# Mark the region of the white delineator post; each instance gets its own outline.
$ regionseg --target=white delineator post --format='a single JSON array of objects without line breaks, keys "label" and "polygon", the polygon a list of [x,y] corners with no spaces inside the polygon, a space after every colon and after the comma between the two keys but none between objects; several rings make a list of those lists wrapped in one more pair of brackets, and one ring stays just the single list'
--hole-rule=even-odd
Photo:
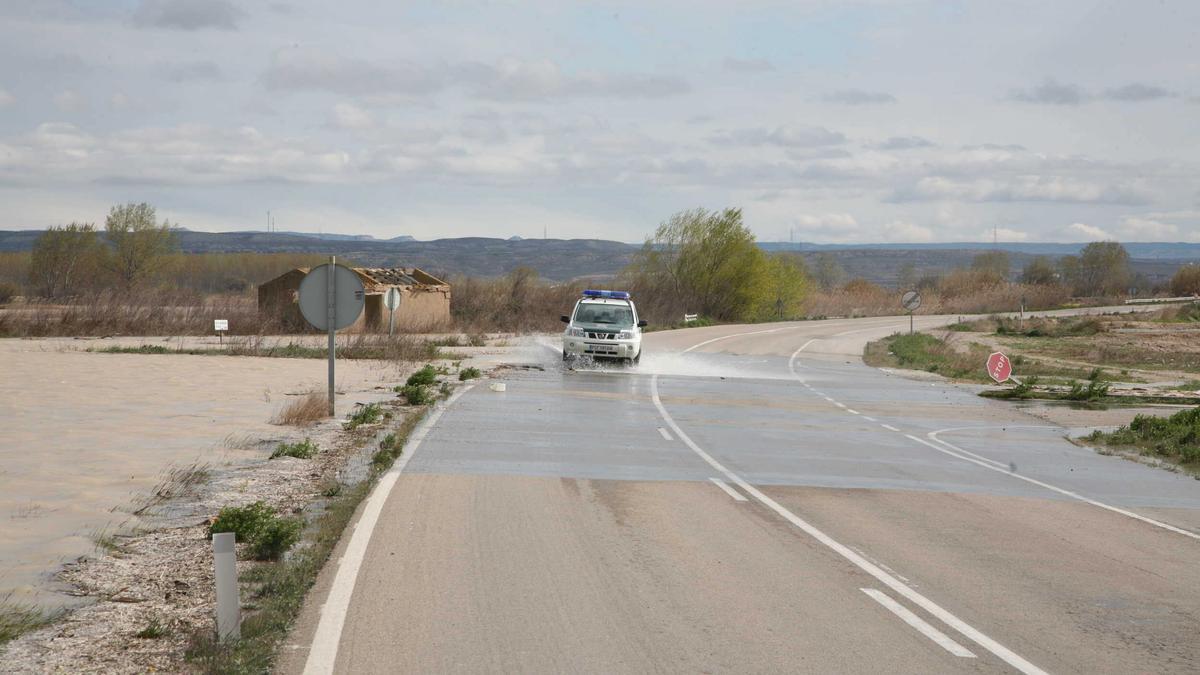
[{"label": "white delineator post", "polygon": [[217,603],[216,617],[218,641],[240,638],[240,604],[236,569],[235,534],[230,532],[214,534],[212,538],[215,564],[215,580]]},{"label": "white delineator post", "polygon": [[328,413],[330,417],[335,417],[335,335],[336,331],[335,318],[336,309],[335,292],[335,276],[336,256],[331,256],[327,276],[327,319],[328,341]]}]

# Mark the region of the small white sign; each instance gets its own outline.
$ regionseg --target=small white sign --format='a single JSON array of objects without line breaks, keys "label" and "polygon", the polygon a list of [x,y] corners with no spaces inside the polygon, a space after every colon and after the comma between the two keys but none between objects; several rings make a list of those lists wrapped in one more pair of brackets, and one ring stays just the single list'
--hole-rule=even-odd
[{"label": "small white sign", "polygon": [[395,310],[400,306],[401,300],[401,295],[399,290],[395,288],[390,288],[385,295],[385,306],[390,310]]},{"label": "small white sign", "polygon": [[214,321],[214,331],[228,331],[229,327],[228,320],[216,319]]}]

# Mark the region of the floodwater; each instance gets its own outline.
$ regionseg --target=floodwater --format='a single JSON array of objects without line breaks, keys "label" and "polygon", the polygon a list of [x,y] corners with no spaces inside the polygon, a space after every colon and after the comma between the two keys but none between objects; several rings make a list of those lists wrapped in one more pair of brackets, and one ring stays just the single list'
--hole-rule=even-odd
[{"label": "floodwater", "polygon": [[[268,424],[271,417],[297,394],[326,387],[326,361],[318,359],[84,353],[88,346],[106,347],[115,341],[0,339],[0,598],[53,606],[65,600],[52,589],[51,575],[61,564],[93,551],[95,534],[138,525],[131,511],[136,498],[151,492],[168,469],[200,462],[214,467],[263,458],[270,441],[295,430]],[[378,400],[398,380],[395,367],[378,362],[344,361],[338,362],[338,415],[344,415],[358,401]],[[162,344],[160,339],[121,339],[124,344]]]}]

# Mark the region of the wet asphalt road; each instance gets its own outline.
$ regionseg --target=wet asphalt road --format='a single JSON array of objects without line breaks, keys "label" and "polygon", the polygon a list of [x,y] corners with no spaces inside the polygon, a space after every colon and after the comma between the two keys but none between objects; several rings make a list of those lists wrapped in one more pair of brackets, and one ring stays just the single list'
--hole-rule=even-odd
[{"label": "wet asphalt road", "polygon": [[965,388],[908,379],[864,366],[856,356],[865,341],[895,331],[907,319],[887,318],[703,329],[651,334],[640,367],[565,370],[552,343],[532,348],[525,362],[542,368],[504,371],[505,393],[478,385],[450,404],[403,467],[365,509],[372,528],[342,544],[343,562],[326,570],[284,659],[283,671],[335,672],[1196,672],[1200,666],[1194,635],[1200,611],[1200,481],[1076,447],[1058,429],[1007,404],[981,399]]}]

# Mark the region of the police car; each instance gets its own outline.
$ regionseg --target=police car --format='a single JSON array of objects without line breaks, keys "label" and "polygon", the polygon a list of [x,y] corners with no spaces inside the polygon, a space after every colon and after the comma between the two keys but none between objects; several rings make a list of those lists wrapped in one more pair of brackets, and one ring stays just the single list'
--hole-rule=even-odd
[{"label": "police car", "polygon": [[619,359],[636,363],[641,357],[642,329],[648,322],[639,319],[636,308],[627,291],[585,290],[575,306],[572,316],[562,315],[561,320],[568,324],[563,337],[563,361],[579,356],[589,356],[595,358]]}]

